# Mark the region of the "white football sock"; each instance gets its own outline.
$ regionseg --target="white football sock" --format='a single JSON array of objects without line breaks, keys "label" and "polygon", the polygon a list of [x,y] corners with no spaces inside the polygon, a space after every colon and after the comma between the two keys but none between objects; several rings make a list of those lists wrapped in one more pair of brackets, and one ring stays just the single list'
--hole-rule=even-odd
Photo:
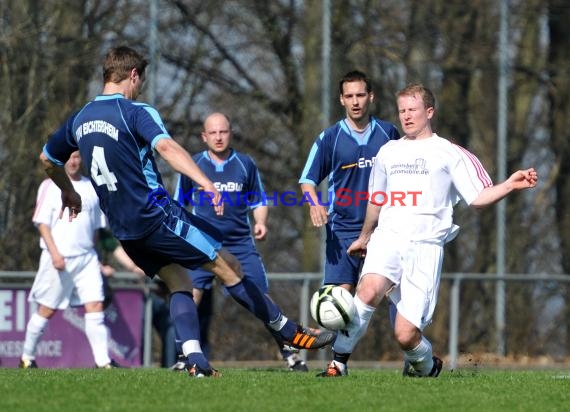
[{"label": "white football sock", "polygon": [[108,341],[108,331],[104,321],[104,312],[93,312],[89,313],[85,313],[84,317],[85,321],[85,333],[90,344],[96,365],[100,367],[104,366],[110,363],[111,360],[109,356]]},{"label": "white football sock", "polygon": [[428,375],[431,371],[433,367],[433,359],[432,346],[430,342],[422,335],[422,339],[419,345],[412,350],[404,351],[404,357],[413,367],[418,374],[424,376]]},{"label": "white football sock", "polygon": [[339,331],[339,332],[334,343],[333,350],[337,353],[351,353],[356,345],[367,329],[373,314],[376,308],[366,304],[360,300],[358,296],[354,296],[354,303],[356,310],[354,317],[348,325],[346,330]]},{"label": "white football sock", "polygon": [[181,347],[183,352],[184,356],[188,357],[187,356],[192,353],[202,353],[201,345],[200,344],[198,340],[188,340],[183,343]]},{"label": "white football sock", "polygon": [[34,313],[30,318],[27,324],[24,344],[23,347],[23,352],[22,359],[30,360],[34,360],[35,358],[37,347],[39,341],[43,335],[46,327],[49,320],[43,317],[36,313]]}]

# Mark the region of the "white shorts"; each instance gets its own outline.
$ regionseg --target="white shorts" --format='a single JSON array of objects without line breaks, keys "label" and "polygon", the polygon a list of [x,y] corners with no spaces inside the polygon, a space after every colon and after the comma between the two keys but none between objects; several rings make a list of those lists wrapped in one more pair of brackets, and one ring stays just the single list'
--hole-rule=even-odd
[{"label": "white shorts", "polygon": [[362,275],[370,273],[380,274],[392,281],[395,285],[388,295],[394,303],[400,315],[422,330],[431,323],[437,301],[443,258],[443,243],[415,242],[398,238],[391,234],[374,231],[367,248],[367,253],[362,270]]},{"label": "white shorts", "polygon": [[65,258],[66,269],[61,272],[54,268],[50,253],[45,249],[41,255],[39,267],[28,300],[43,305],[52,309],[64,309],[70,306],[79,306],[89,302],[100,302],[104,301],[103,288],[103,283],[97,255],[94,251],[80,256]]}]

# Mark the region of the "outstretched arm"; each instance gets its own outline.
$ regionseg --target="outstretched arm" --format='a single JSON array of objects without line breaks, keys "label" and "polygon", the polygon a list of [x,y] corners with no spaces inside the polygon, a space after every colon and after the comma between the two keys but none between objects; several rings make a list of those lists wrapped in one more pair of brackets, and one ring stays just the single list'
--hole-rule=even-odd
[{"label": "outstretched arm", "polygon": [[470,205],[476,208],[481,208],[497,202],[504,198],[513,191],[536,187],[538,179],[537,173],[533,167],[525,170],[519,170],[514,173],[505,181],[499,184],[483,189],[479,195]]},{"label": "outstretched arm", "polygon": [[219,215],[223,214],[223,205],[220,201],[221,196],[211,181],[196,164],[188,152],[174,140],[170,138],[166,138],[158,141],[155,148],[161,156],[174,170],[187,176],[201,187],[201,189],[208,193],[212,193],[213,197],[212,199],[216,213]]}]

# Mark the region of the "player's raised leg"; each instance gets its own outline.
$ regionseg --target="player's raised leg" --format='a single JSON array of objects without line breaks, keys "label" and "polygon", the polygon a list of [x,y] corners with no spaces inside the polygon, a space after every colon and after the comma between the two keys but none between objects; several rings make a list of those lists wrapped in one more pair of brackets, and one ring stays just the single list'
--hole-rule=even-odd
[{"label": "player's raised leg", "polygon": [[239,263],[234,257],[222,248],[214,260],[202,266],[215,274],[224,284],[230,295],[239,303],[274,331],[278,331],[287,345],[300,349],[317,349],[332,343],[336,333],[329,331],[321,331],[303,327],[287,318],[269,296],[263,293],[255,283],[246,277],[240,276],[240,268]]}]

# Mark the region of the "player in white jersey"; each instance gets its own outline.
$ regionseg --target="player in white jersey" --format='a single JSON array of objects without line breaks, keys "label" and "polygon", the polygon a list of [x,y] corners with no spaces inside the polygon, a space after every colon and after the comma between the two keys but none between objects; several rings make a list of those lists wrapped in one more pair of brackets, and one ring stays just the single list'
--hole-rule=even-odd
[{"label": "player in white jersey", "polygon": [[104,319],[103,305],[104,297],[99,261],[95,248],[95,231],[106,226],[106,219],[99,206],[98,198],[89,179],[81,175],[81,158],[77,150],[65,164],[65,170],[71,181],[75,190],[82,196],[82,213],[72,222],[68,215],[60,216],[62,209],[61,191],[52,180],[46,179],[40,184],[33,220],[40,234],[40,244],[42,251],[38,270],[28,300],[38,304],[37,312],[32,315],[27,325],[26,334],[20,365],[23,368],[37,368],[35,358],[37,346],[44,332],[49,320],[57,310],[64,310],[67,306],[85,306],[85,330],[97,367],[110,368],[119,366],[108,356],[108,334]]},{"label": "player in white jersey", "polygon": [[[404,376],[437,377],[442,369],[442,361],[433,355],[431,343],[422,334],[423,329],[430,324],[437,300],[443,256],[443,246],[456,236],[459,228],[452,223],[453,207],[462,199],[470,206],[478,208],[495,203],[514,191],[536,186],[538,177],[533,168],[516,171],[504,182],[494,186],[488,174],[475,156],[463,148],[443,139],[432,132],[431,121],[435,112],[435,100],[431,90],[415,83],[396,93],[400,123],[405,136],[399,140],[389,142],[379,150],[370,178],[369,187],[370,202],[359,238],[350,245],[347,253],[366,256],[355,298],[357,313],[347,329],[347,334],[339,333],[333,346],[335,352],[349,355],[368,327],[372,314],[384,295],[388,294],[397,309],[393,333],[404,355]],[[348,373],[347,365],[333,360],[320,376],[342,376]]]}]

